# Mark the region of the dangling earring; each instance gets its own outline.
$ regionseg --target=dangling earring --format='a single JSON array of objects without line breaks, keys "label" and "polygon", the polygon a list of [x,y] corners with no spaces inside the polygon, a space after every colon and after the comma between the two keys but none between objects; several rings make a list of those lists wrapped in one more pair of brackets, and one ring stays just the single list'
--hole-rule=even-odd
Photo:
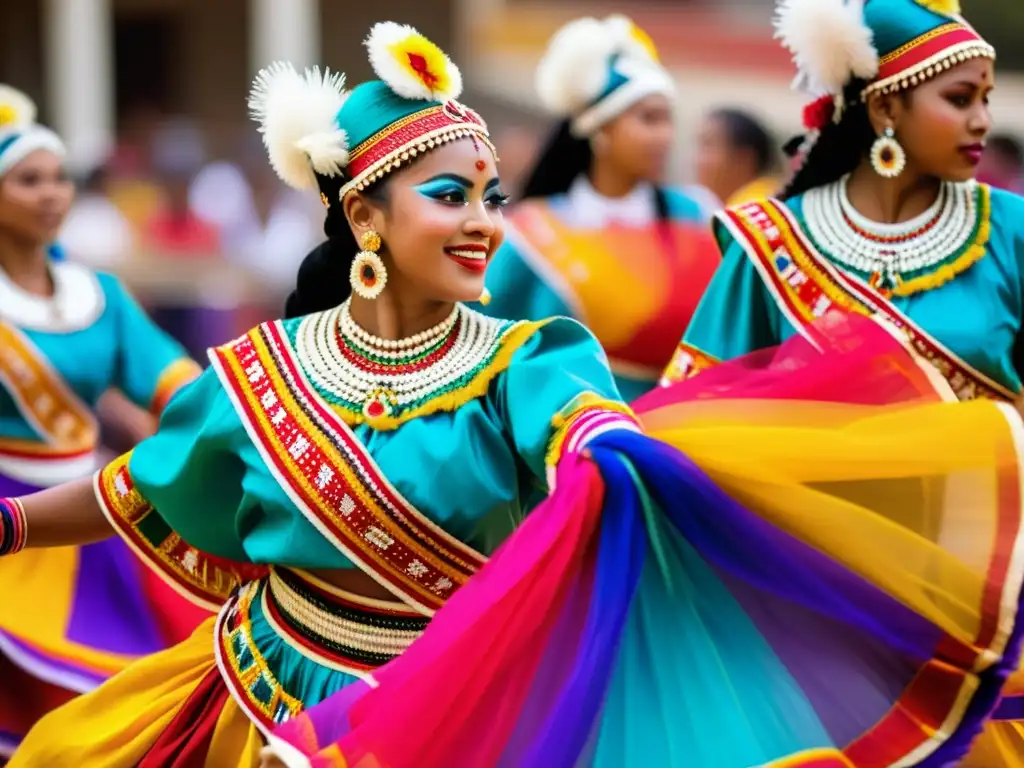
[{"label": "dangling earring", "polygon": [[484,287],[480,296],[478,300],[482,306],[487,306],[491,302],[492,296],[490,291],[485,287]]},{"label": "dangling earring", "polygon": [[907,160],[906,153],[895,137],[895,133],[893,127],[886,127],[882,136],[878,137],[871,148],[871,163],[876,173],[885,178],[892,179],[898,177],[905,169]]},{"label": "dangling earring", "polygon": [[356,255],[352,263],[350,274],[350,280],[353,291],[363,298],[369,300],[377,298],[385,288],[387,280],[387,274],[385,266],[381,259],[377,254],[381,246],[381,237],[375,230],[368,230],[361,235],[360,240],[361,251]]}]

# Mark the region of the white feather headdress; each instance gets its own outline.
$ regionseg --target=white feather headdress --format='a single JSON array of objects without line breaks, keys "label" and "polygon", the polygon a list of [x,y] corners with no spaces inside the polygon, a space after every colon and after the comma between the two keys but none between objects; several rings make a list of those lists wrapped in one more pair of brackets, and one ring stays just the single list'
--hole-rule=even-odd
[{"label": "white feather headdress", "polygon": [[0,84],[0,131],[5,131],[13,129],[22,129],[34,124],[37,112],[35,103],[25,94],[18,90],[9,86]]},{"label": "white feather headdress", "polygon": [[345,100],[344,75],[313,67],[301,74],[289,63],[277,62],[259,72],[252,87],[248,103],[252,117],[258,124],[272,167],[285,183],[297,189],[317,189],[315,173],[331,176],[340,174],[348,162],[347,135],[336,125],[335,118]]},{"label": "white feather headdress", "polygon": [[395,93],[406,99],[445,102],[456,99],[462,94],[463,83],[461,72],[441,48],[410,26],[391,22],[381,22],[374,25],[365,42],[373,70]]},{"label": "white feather headdress", "polygon": [[552,114],[563,117],[577,114],[597,99],[608,81],[608,64],[612,56],[617,54],[652,67],[658,67],[653,45],[626,16],[614,15],[602,20],[590,17],[578,19],[566,24],[553,35],[536,70],[536,88],[542,104]]},{"label": "white feather headdress", "polygon": [[775,35],[792,54],[798,73],[795,86],[815,96],[829,95],[838,96],[853,77],[870,80],[879,73],[879,55],[873,43],[873,33],[864,20],[864,0],[779,0],[775,22]]}]

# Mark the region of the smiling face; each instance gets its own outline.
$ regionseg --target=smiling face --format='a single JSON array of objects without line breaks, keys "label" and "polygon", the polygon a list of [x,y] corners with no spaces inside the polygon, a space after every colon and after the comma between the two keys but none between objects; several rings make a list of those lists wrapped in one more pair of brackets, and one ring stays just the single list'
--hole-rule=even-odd
[{"label": "smiling face", "polygon": [[918,86],[904,96],[872,97],[868,107],[873,126],[879,135],[887,125],[893,128],[897,139],[906,151],[909,170],[923,176],[929,176],[951,181],[964,181],[974,178],[982,158],[986,139],[992,127],[988,99],[995,85],[994,67],[990,60],[978,58],[962,63]]},{"label": "smiling face", "polygon": [[74,193],[73,186],[66,176],[61,159],[48,150],[36,150],[12,167],[0,180],[0,228],[21,240],[40,246],[48,245],[54,241],[71,205]]},{"label": "smiling face", "polygon": [[383,203],[379,203],[356,194],[346,197],[345,210],[357,240],[363,232],[372,229],[380,234],[383,244],[380,253],[388,270],[387,291],[395,291],[403,297],[436,302],[468,302],[477,300],[483,291],[485,269],[504,237],[502,208],[508,200],[501,188],[494,156],[486,145],[467,138],[451,142],[424,155],[414,163],[388,176]]}]

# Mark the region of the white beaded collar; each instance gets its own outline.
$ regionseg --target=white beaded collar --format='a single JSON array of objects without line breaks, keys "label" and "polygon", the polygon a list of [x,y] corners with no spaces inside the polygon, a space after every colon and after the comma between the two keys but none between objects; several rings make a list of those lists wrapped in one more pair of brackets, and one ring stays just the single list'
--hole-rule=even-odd
[{"label": "white beaded collar", "polygon": [[639,184],[631,192],[620,198],[609,198],[602,195],[595,189],[584,174],[579,174],[566,194],[566,209],[563,216],[567,224],[584,229],[600,229],[612,224],[639,227],[648,226],[656,220],[657,216],[654,187],[649,184]]},{"label": "white beaded collar", "polygon": [[87,328],[99,318],[105,307],[105,297],[101,285],[93,272],[80,265],[64,262],[49,264],[55,293],[50,297],[42,297],[26,291],[12,281],[4,270],[0,268],[0,317],[23,329],[57,333],[69,333]]},{"label": "white beaded collar", "polygon": [[836,182],[810,190],[804,194],[802,206],[807,231],[816,246],[838,264],[867,275],[876,275],[889,284],[898,284],[903,277],[935,269],[957,258],[969,246],[981,212],[976,202],[978,188],[975,182],[958,183],[944,182],[935,203],[924,213],[907,222],[888,224],[871,221],[857,211],[849,201],[846,192],[849,175]]}]

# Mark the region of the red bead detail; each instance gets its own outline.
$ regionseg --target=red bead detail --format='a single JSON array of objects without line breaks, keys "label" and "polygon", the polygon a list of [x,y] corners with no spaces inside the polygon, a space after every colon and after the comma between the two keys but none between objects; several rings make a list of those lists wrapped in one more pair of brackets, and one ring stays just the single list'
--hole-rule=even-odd
[{"label": "red bead detail", "polygon": [[477,170],[482,171],[486,168],[486,162],[483,160],[477,160],[475,164]]},{"label": "red bead detail", "polygon": [[385,409],[382,403],[378,400],[374,400],[367,405],[366,414],[371,418],[377,418],[385,414]]},{"label": "red bead detail", "polygon": [[454,326],[442,345],[437,349],[422,359],[412,363],[383,363],[369,360],[348,345],[344,337],[338,334],[338,348],[343,356],[361,370],[372,373],[390,375],[412,373],[426,369],[435,364],[449,353],[456,341],[461,323],[461,318]]},{"label": "red bead detail", "polygon": [[859,235],[875,243],[882,243],[895,244],[909,241],[922,235],[932,229],[938,224],[942,217],[942,212],[938,213],[935,217],[918,229],[904,235],[894,236],[880,236],[862,229],[844,212],[843,216],[845,223]]}]

